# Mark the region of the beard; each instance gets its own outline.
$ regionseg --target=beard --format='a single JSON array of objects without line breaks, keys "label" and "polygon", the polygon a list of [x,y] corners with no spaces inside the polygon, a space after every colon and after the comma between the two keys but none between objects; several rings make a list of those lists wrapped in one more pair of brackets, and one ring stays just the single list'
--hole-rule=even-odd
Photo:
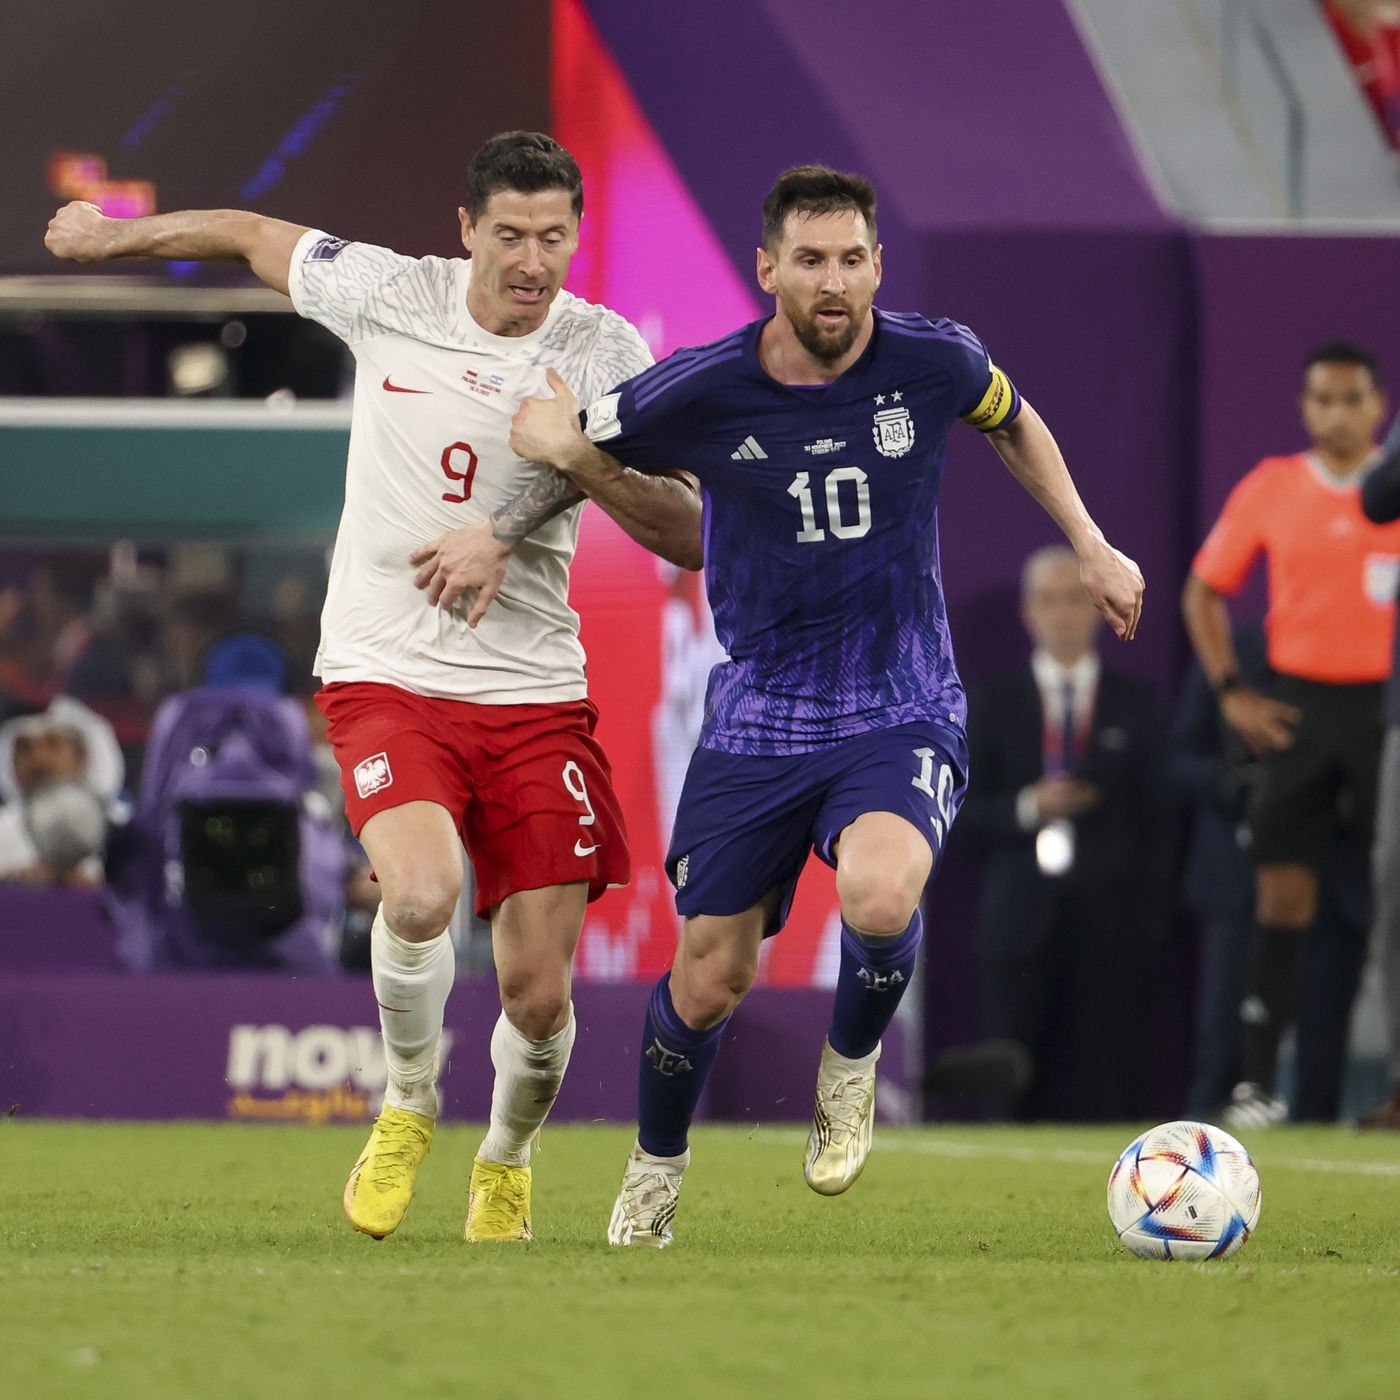
[{"label": "beard", "polygon": [[840,303],[840,309],[846,312],[846,320],[833,328],[818,321],[818,311],[833,308],[837,304],[829,303],[806,312],[799,312],[792,308],[787,308],[787,315],[799,344],[815,359],[823,363],[831,364],[843,358],[854,345],[865,319],[865,314],[857,316],[855,308],[845,303]]}]

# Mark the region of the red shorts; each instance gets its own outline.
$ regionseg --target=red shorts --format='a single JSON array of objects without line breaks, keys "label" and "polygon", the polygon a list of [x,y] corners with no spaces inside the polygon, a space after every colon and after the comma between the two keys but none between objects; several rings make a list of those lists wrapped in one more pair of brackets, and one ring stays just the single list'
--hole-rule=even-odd
[{"label": "red shorts", "polygon": [[328,721],[328,736],[339,764],[348,820],[357,836],[371,815],[413,801],[434,801],[452,814],[476,875],[476,912],[483,914],[514,892],[588,880],[590,901],[631,877],[626,834],[605,754],[593,736],[598,712],[589,700],[551,704],[491,705],[424,697],[381,683],[334,683],[320,690],[315,700]]}]

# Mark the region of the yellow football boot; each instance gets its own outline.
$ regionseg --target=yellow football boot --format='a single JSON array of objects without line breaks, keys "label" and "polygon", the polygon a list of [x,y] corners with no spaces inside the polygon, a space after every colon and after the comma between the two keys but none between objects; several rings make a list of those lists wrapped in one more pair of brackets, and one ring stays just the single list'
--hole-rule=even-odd
[{"label": "yellow football boot", "polygon": [[532,1240],[530,1219],[532,1174],[529,1166],[511,1166],[478,1157],[474,1160],[469,1187],[468,1209],[464,1237],[467,1242],[511,1242]]},{"label": "yellow football boot", "polygon": [[429,1150],[436,1120],[410,1111],[386,1106],[381,1110],[365,1148],[350,1175],[343,1197],[344,1210],[353,1228],[378,1240],[392,1233],[402,1221],[411,1201],[419,1168]]}]

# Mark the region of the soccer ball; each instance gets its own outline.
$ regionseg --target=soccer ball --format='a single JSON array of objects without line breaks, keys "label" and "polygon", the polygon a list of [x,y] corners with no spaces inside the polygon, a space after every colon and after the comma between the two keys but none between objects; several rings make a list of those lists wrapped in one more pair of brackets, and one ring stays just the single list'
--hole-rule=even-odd
[{"label": "soccer ball", "polygon": [[1258,1174],[1246,1149],[1231,1135],[1211,1125],[1192,1121],[1177,1121],[1157,1126],[1134,1140],[1118,1157],[1108,1179],[1107,1200],[1109,1217],[1122,1243],[1137,1256],[1155,1259],[1201,1259],[1226,1257],[1241,1248],[1251,1235],[1259,1218],[1262,1197]]}]

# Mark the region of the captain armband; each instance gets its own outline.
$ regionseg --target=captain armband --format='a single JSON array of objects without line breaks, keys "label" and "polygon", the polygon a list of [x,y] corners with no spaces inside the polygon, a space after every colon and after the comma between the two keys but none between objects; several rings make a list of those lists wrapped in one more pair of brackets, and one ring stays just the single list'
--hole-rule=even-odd
[{"label": "captain armband", "polygon": [[1008,377],[997,366],[991,365],[991,381],[984,395],[974,410],[963,416],[962,421],[983,432],[990,432],[1005,425],[1014,415],[1019,405],[1019,399],[1015,389]]}]

